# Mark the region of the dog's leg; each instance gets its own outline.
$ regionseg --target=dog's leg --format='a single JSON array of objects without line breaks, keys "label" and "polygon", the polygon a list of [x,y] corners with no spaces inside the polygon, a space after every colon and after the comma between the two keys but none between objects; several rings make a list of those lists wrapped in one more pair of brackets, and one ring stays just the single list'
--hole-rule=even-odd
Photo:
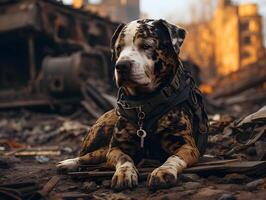
[{"label": "dog's leg", "polygon": [[188,117],[182,113],[181,114],[178,119],[179,125],[179,131],[176,131],[176,133],[163,133],[161,144],[163,149],[171,155],[165,162],[163,165],[155,169],[150,175],[147,182],[149,189],[167,188],[176,185],[177,181],[177,177],[183,170],[185,168],[194,164],[199,160],[200,154],[194,140],[192,133],[192,124]]},{"label": "dog's leg", "polygon": [[57,167],[58,170],[63,172],[68,171],[73,171],[77,170],[80,165],[98,164],[106,161],[106,155],[108,151],[108,147],[104,147],[102,148],[97,150],[86,154],[80,157],[72,158],[74,159],[69,159],[59,162],[56,167]]},{"label": "dog's leg", "polygon": [[120,149],[115,147],[116,148],[110,148],[110,150],[107,155],[107,162],[109,166],[114,166],[116,170],[114,175],[113,175],[111,187],[116,190],[118,191],[129,188],[133,188],[137,186],[138,182],[138,172],[136,168],[132,159],[127,154],[123,153]]},{"label": "dog's leg", "polygon": [[163,188],[168,188],[176,185],[177,181],[177,177],[182,171],[182,170],[188,166],[186,162],[178,156],[176,155],[172,155],[174,156],[169,157],[163,165],[155,169],[149,176],[147,181],[148,187],[152,190]]},{"label": "dog's leg", "polygon": [[106,155],[108,150],[108,146],[110,142],[111,139],[114,126],[116,123],[118,118],[114,109],[110,111],[109,111],[100,117],[90,129],[83,141],[80,156],[75,158],[65,160],[58,163],[56,167],[57,167],[59,171],[73,171],[78,169],[79,165],[84,164],[97,164],[106,161]]}]

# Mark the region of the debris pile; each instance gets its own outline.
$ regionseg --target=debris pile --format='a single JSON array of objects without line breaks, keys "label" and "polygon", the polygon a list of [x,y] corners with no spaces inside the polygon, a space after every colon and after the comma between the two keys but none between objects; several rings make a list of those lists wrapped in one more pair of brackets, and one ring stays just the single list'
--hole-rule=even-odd
[{"label": "debris pile", "polygon": [[[18,1],[6,0],[0,2],[0,72],[0,108],[7,108],[48,105],[52,108],[66,104],[80,104],[80,101],[85,99],[84,95],[96,102],[97,109],[105,111],[108,104],[105,103],[105,107],[101,107],[102,102],[98,102],[99,96],[102,97],[102,94],[113,94],[115,90],[113,79],[111,60],[111,53],[109,47],[110,39],[118,24],[107,19],[87,11],[78,10],[54,0],[24,0]],[[92,113],[96,110],[86,104],[86,108]],[[82,90],[84,87],[87,91]]]},{"label": "debris pile", "polygon": [[[261,109],[254,113],[236,120],[233,120],[233,117],[225,117],[221,118],[211,121],[212,126],[211,126],[208,145],[211,147],[217,146],[221,147],[217,150],[214,149],[215,152],[210,153],[221,156],[225,158],[240,158],[248,160],[255,160],[259,161],[265,159],[265,151],[262,145],[265,145],[266,137],[265,133],[266,131],[266,106],[261,108]],[[209,148],[210,151],[213,148]]]},{"label": "debris pile", "polygon": [[220,112],[225,113],[236,113],[239,115],[248,114],[248,112],[254,112],[261,107],[265,105],[266,99],[266,71],[265,60],[261,60],[259,63],[253,64],[249,66],[234,72],[224,77],[219,78],[214,80],[212,84],[212,92],[208,95],[208,99],[211,103],[217,107],[220,107]]},{"label": "debris pile", "polygon": [[[222,199],[227,198],[240,199],[244,196],[262,199],[266,188],[266,172],[265,147],[266,106],[252,114],[237,118],[233,116],[218,114],[210,116],[210,125],[209,145],[206,154],[197,165],[187,169],[180,176],[177,186],[166,191],[162,190],[152,193],[148,191],[145,185],[145,181],[148,175],[152,170],[160,165],[157,161],[145,160],[138,165],[140,176],[139,187],[131,191],[127,190],[120,193],[114,193],[110,188],[111,177],[114,173],[113,169],[106,168],[105,164],[84,166],[77,171],[59,175],[60,179],[48,195],[51,200],[55,198],[62,199],[110,199],[139,199],[151,197],[155,199],[167,198],[171,199],[176,195],[184,198],[211,199]],[[84,108],[80,107],[76,112],[69,115],[63,115],[22,110],[0,112],[0,151],[1,155],[0,164],[0,188],[6,188],[6,185],[33,183],[38,185],[38,189],[31,192],[31,196],[42,188],[56,173],[55,165],[59,161],[76,156],[80,148],[81,140],[94,121]]]}]

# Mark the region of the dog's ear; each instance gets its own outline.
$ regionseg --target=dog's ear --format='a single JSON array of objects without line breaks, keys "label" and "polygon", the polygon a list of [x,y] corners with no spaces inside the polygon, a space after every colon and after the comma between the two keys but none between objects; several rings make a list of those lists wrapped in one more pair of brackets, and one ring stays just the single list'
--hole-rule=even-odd
[{"label": "dog's ear", "polygon": [[119,35],[123,28],[124,28],[125,24],[124,25],[123,23],[119,25],[115,31],[111,39],[111,46],[112,60],[114,60],[115,56],[115,51],[114,47],[117,39]]},{"label": "dog's ear", "polygon": [[161,19],[157,21],[166,28],[168,33],[170,37],[173,48],[178,56],[180,49],[180,48],[182,45],[186,36],[186,30],[182,28],[175,25],[171,24],[164,20]]}]

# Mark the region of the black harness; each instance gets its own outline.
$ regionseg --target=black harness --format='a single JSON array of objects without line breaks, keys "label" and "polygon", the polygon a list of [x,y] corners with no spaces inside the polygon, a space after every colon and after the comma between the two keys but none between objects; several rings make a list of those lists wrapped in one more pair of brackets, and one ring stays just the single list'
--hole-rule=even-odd
[{"label": "black harness", "polygon": [[202,156],[204,153],[207,145],[208,121],[207,115],[203,105],[201,93],[195,85],[194,81],[189,72],[183,70],[182,75],[177,73],[169,85],[164,87],[152,94],[146,96],[142,98],[130,97],[126,95],[123,88],[119,88],[117,103],[117,111],[118,115],[125,118],[140,128],[138,131],[142,131],[147,132],[147,139],[152,138],[156,122],[164,115],[174,108],[182,104],[182,105],[187,106],[188,110],[193,118],[193,131],[195,140],[198,148]]}]

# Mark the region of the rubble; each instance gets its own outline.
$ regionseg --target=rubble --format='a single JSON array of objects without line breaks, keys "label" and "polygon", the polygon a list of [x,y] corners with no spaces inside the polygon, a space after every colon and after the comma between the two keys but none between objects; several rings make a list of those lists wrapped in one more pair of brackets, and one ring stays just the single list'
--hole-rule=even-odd
[{"label": "rubble", "polygon": [[22,183],[6,184],[0,185],[0,195],[1,199],[30,199],[32,195],[33,195],[39,190],[39,186],[37,183],[33,182],[20,182]]},{"label": "rubble", "polygon": [[[256,189],[258,200],[262,194],[262,191],[265,186],[266,164],[263,154],[263,145],[265,141],[265,132],[259,136],[257,131],[265,126],[265,117],[264,115],[265,107],[263,107],[256,112],[244,116],[234,117],[229,114],[225,115],[221,114],[209,117],[211,122],[208,148],[206,154],[197,165],[186,169],[180,176],[179,181],[177,186],[168,190],[166,195],[163,191],[158,191],[157,196],[162,198],[166,196],[170,199],[173,194],[177,194],[181,197],[191,197],[200,199],[213,198],[228,198],[223,194],[230,194],[234,197],[238,198],[238,194],[244,194],[247,189],[250,193]],[[24,180],[38,180],[38,185],[45,185],[49,178],[55,175],[55,164],[59,161],[77,155],[80,148],[81,141],[93,122],[89,114],[81,106],[77,112],[67,115],[62,115],[51,113],[44,113],[25,110],[10,110],[0,113],[0,146],[4,148],[0,152],[4,157],[1,158],[3,164],[0,173],[0,184],[5,184],[17,182]],[[103,164],[97,165],[81,166],[80,170],[76,172],[72,172],[67,175],[60,175],[61,180],[50,193],[49,197],[56,195],[60,199],[69,199],[75,196],[87,197],[96,199],[102,197],[107,199],[113,195],[110,185],[111,178],[114,172]],[[126,191],[121,194],[134,198],[139,197],[137,193],[141,193],[143,197],[151,197],[154,195],[148,191],[145,186],[145,181],[149,173],[160,164],[158,161],[148,160],[143,160],[138,166],[140,177],[140,186],[136,189],[132,191]],[[256,142],[248,146],[254,150],[243,149],[227,154],[232,149],[249,141],[250,137],[252,139],[256,138]],[[84,190],[82,186],[84,182],[94,182],[89,190]],[[52,131],[57,133],[50,140],[43,139],[47,135],[49,136]],[[260,180],[257,186],[252,186],[257,184],[256,180]],[[251,156],[249,151],[253,151],[253,156]],[[247,137],[239,137],[244,134]],[[219,138],[214,141],[214,137]]]},{"label": "rubble", "polygon": [[230,194],[224,194],[220,197],[219,198],[218,200],[236,200],[236,197],[234,195]]},{"label": "rubble", "polygon": [[38,191],[31,196],[30,196],[29,200],[33,200],[46,198],[51,191],[56,185],[60,180],[60,177],[59,176],[55,176],[53,177],[44,185],[42,189]]},{"label": "rubble", "polygon": [[96,108],[102,112],[107,111],[110,107],[110,103],[102,97],[100,93],[114,94],[115,89],[112,77],[111,53],[109,47],[109,41],[115,29],[119,23],[113,22],[106,18],[101,17],[88,11],[79,10],[63,4],[55,0],[25,0],[17,1],[7,0],[0,3],[1,14],[0,17],[0,75],[0,109],[6,108],[47,106],[51,108],[64,107],[69,104],[76,105],[86,98],[96,102]]},{"label": "rubble", "polygon": [[[260,86],[261,85],[266,82],[266,74],[265,63],[263,60],[261,63],[257,63],[255,64],[232,73],[218,80],[219,83],[215,83],[219,86],[211,96],[216,99],[224,97],[231,97],[234,95],[239,94],[244,91],[246,91],[251,88],[255,88]],[[265,93],[266,92],[262,90],[262,92],[264,92]]]},{"label": "rubble", "polygon": [[[143,160],[137,166],[139,173],[139,185],[136,189],[115,193],[110,189],[111,179],[115,171],[106,167],[104,163],[97,165],[83,165],[76,171],[65,174],[57,174],[55,167],[57,162],[78,155],[81,142],[95,120],[106,111],[114,107],[116,103],[114,85],[112,81],[112,71],[109,47],[109,39],[117,23],[88,12],[76,10],[52,0],[33,0],[11,1],[7,0],[0,4],[1,11],[5,11],[0,16],[0,23],[12,13],[14,23],[5,23],[0,28],[0,73],[0,108],[6,108],[0,114],[0,199],[7,199],[13,195],[18,199],[38,199],[42,198],[51,199],[174,199],[217,199],[221,200],[246,199],[265,199],[266,179],[266,145],[265,67],[264,63],[248,68],[244,68],[216,81],[212,93],[206,95],[206,106],[210,114],[209,142],[206,154],[197,164],[184,170],[179,177],[177,185],[170,189],[153,192],[148,191],[145,185],[146,177],[161,163],[153,160]],[[186,61],[196,79],[197,84],[201,82],[198,67],[190,61]],[[21,46],[20,52],[27,52],[27,56],[15,58],[11,53],[17,46]],[[6,79],[7,75],[15,78],[20,68],[25,69],[17,79]],[[11,41],[10,46],[3,50],[2,45]],[[53,112],[49,109],[43,109],[43,105],[53,108]],[[26,19],[21,21],[19,17]]]},{"label": "rubble", "polygon": [[253,190],[257,188],[259,186],[265,183],[266,180],[262,179],[258,179],[258,180],[253,181],[246,184],[246,188],[249,190]]},{"label": "rubble", "polygon": [[210,113],[215,114],[218,110],[220,114],[221,113],[226,114],[231,113],[236,116],[246,115],[250,112],[254,112],[265,105],[266,99],[266,92],[265,88],[266,80],[266,76],[265,59],[263,59],[259,62],[251,65],[244,68],[240,69],[225,76],[219,77],[214,80],[209,82],[208,86],[210,87],[212,92],[206,96],[206,106]]},{"label": "rubble", "polygon": [[181,174],[180,176],[181,180],[186,182],[190,181],[194,182],[192,181],[197,181],[201,178],[196,174],[191,174],[185,173],[187,174]]},{"label": "rubble", "polygon": [[85,191],[83,192],[90,193],[97,190],[99,188],[95,182],[91,181],[89,182],[84,182],[82,187],[82,191],[83,190]]},{"label": "rubble", "polygon": [[201,187],[201,183],[197,182],[187,182],[183,184],[184,189],[187,190],[192,190],[195,189],[193,190],[200,188]]}]

